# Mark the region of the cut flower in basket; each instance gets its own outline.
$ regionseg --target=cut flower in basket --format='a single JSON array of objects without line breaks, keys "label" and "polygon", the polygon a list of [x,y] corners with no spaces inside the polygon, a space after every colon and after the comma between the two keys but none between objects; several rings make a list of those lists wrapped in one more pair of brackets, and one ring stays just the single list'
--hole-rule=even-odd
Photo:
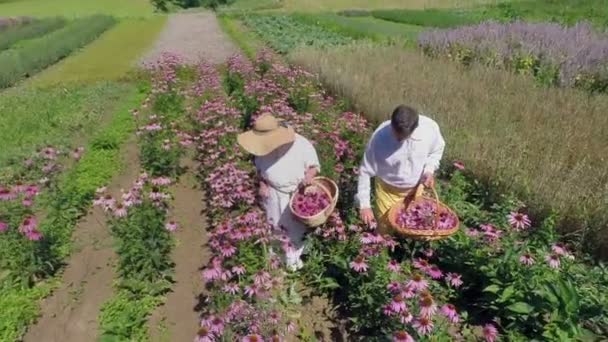
[{"label": "cut flower in basket", "polygon": [[295,213],[303,217],[310,217],[318,214],[329,207],[331,200],[327,194],[327,193],[318,188],[313,186],[305,189],[302,189],[294,194],[293,207]]},{"label": "cut flower in basket", "polygon": [[399,211],[397,218],[397,224],[403,227],[407,227],[411,229],[428,229],[435,226],[435,220],[437,220],[437,228],[443,230],[448,230],[456,227],[458,223],[458,220],[454,214],[437,206],[435,201],[428,199],[423,199],[415,202]]}]

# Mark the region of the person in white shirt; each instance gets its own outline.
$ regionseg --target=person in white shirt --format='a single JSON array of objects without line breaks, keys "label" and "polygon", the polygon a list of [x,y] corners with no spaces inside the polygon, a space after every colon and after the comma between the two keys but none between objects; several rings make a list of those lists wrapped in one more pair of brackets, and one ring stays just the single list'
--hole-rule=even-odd
[{"label": "person in white shirt", "polygon": [[303,265],[301,259],[304,236],[307,230],[306,226],[293,217],[288,207],[291,196],[301,183],[310,184],[313,179],[320,171],[320,165],[317,153],[312,143],[294,131],[292,127],[283,126],[273,115],[263,114],[254,122],[253,129],[239,135],[237,139],[239,144],[247,151],[255,156],[254,161],[260,179],[259,188],[259,194],[269,222],[277,229],[284,229],[292,245],[285,255],[285,261],[288,268],[292,270],[300,269]]},{"label": "person in white shirt", "polygon": [[387,213],[394,204],[410,195],[418,184],[422,183],[426,186],[434,185],[434,173],[438,168],[444,151],[445,143],[437,123],[430,118],[419,114],[416,110],[408,106],[400,105],[393,112],[391,118],[380,125],[373,134],[369,141],[360,167],[357,198],[359,204],[361,221],[370,226],[377,222],[370,201],[371,184],[370,178],[375,177],[375,196],[377,209],[380,217],[378,221],[380,229],[384,230],[388,227]]}]

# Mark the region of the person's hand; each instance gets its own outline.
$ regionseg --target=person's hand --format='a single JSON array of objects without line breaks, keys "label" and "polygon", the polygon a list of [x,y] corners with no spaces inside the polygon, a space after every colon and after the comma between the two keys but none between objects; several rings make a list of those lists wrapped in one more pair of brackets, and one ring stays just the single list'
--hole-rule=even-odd
[{"label": "person's hand", "polygon": [[360,211],[360,217],[364,224],[368,226],[374,226],[375,222],[375,219],[374,214],[371,208],[361,208]]},{"label": "person's hand", "polygon": [[304,185],[308,185],[312,184],[313,179],[316,177],[317,173],[317,169],[313,167],[306,169],[304,180],[303,181]]},{"label": "person's hand", "polygon": [[260,180],[258,193],[260,197],[264,199],[268,197],[269,195],[270,190],[268,186],[265,182],[261,181]]},{"label": "person's hand", "polygon": [[421,181],[424,186],[428,188],[430,187],[434,187],[435,185],[435,178],[433,173],[427,173],[423,174]]}]

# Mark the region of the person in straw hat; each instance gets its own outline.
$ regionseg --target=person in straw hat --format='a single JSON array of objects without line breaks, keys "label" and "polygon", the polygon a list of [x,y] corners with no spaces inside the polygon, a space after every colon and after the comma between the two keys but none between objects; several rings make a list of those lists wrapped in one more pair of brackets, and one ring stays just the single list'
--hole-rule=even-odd
[{"label": "person in straw hat", "polygon": [[434,173],[438,168],[444,151],[445,143],[437,123],[428,117],[421,115],[414,109],[404,105],[400,105],[393,112],[391,118],[380,125],[373,134],[368,144],[360,167],[357,198],[360,209],[360,216],[363,222],[370,226],[376,223],[375,216],[371,208],[370,197],[371,187],[370,178],[375,176],[375,199],[380,219],[378,221],[381,232],[386,233],[389,224],[388,219],[388,211],[395,204],[411,195],[418,184],[422,183],[426,186],[434,186]]},{"label": "person in straw hat", "polygon": [[311,142],[295,132],[293,128],[282,124],[273,116],[269,114],[263,114],[255,122],[252,129],[239,135],[237,139],[241,147],[255,156],[254,162],[260,178],[259,191],[268,220],[276,228],[285,230],[291,241],[292,247],[286,254],[286,265],[292,270],[300,269],[303,265],[301,258],[303,247],[304,234],[307,230],[305,226],[293,217],[288,207],[291,196],[301,183],[309,184],[320,170],[320,163],[315,149]]}]

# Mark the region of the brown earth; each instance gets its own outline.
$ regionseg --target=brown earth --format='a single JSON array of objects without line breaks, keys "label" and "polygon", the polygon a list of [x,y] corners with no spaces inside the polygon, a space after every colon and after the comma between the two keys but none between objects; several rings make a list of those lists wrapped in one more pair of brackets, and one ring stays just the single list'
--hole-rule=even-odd
[{"label": "brown earth", "polygon": [[171,214],[171,219],[179,223],[179,228],[175,236],[177,242],[172,254],[172,260],[176,263],[173,290],[167,297],[165,304],[157,309],[150,319],[149,324],[151,341],[164,341],[171,342],[192,341],[198,329],[200,316],[198,312],[199,296],[203,291],[204,287],[200,274],[200,269],[209,261],[210,253],[206,247],[207,239],[205,232],[206,219],[203,213],[204,209],[202,193],[199,188],[198,181],[194,175],[197,168],[192,160],[183,160],[182,165],[188,169],[171,191],[175,197]]},{"label": "brown earth", "polygon": [[[114,252],[111,234],[105,223],[105,216],[101,208],[93,208],[75,227],[73,238],[74,251],[68,261],[62,276],[62,286],[55,291],[52,296],[44,300],[41,304],[41,316],[35,325],[31,326],[24,338],[25,342],[31,341],[60,342],[76,342],[95,341],[98,333],[98,318],[101,306],[113,293],[112,282],[114,278],[114,263],[116,259]],[[114,178],[108,186],[108,192],[115,196],[120,195],[120,190],[128,188],[137,178],[139,171],[138,148],[136,142],[132,141],[125,146],[123,156],[125,161],[126,169],[119,175]]]}]

